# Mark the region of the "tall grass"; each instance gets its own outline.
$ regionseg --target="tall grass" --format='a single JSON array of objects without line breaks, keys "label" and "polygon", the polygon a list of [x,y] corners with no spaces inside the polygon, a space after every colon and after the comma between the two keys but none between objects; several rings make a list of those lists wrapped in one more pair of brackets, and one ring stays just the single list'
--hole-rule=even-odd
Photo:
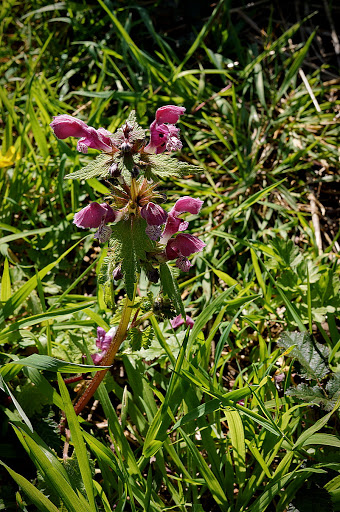
[{"label": "tall grass", "polygon": [[[271,18],[262,37],[246,38],[246,21],[235,14],[232,3],[220,0],[198,26],[186,26],[184,39],[180,29],[163,20],[164,30],[155,22],[163,6],[127,3],[17,2],[6,0],[1,7],[1,73],[0,246],[2,262],[0,328],[1,357],[0,386],[4,392],[1,404],[2,509],[6,510],[203,511],[307,511],[318,502],[320,510],[340,510],[339,477],[339,308],[338,228],[334,214],[339,165],[338,82],[326,79],[321,65],[311,73],[306,65],[317,34],[301,40],[301,26],[318,21],[316,15],[274,35]],[[191,219],[192,230],[208,244],[203,254],[196,256],[190,274],[179,277],[183,303],[196,322],[191,332],[172,330],[168,321],[151,320],[156,337],[148,349],[135,352],[126,342],[110,374],[98,390],[95,403],[78,419],[71,405],[80,384],[65,385],[62,375],[83,371],[84,359],[93,352],[96,326],[108,329],[113,314],[105,305],[95,270],[106,252],[72,225],[73,215],[82,205],[106,193],[106,183],[95,179],[79,182],[62,178],[89,162],[95,151],[86,156],[76,153],[75,147],[55,139],[49,126],[52,116],[64,113],[75,114],[90,125],[115,131],[133,108],[144,128],[150,123],[157,108],[167,103],[186,106],[187,112],[181,124],[183,159],[204,169],[199,177],[169,178],[161,184],[175,199],[186,194],[204,200],[203,215]],[[50,356],[79,366],[58,363],[52,368],[40,356]],[[61,410],[66,416],[69,429],[60,433]],[[146,295],[146,285],[142,279],[139,293]],[[115,299],[119,300],[123,284],[118,284]]]}]

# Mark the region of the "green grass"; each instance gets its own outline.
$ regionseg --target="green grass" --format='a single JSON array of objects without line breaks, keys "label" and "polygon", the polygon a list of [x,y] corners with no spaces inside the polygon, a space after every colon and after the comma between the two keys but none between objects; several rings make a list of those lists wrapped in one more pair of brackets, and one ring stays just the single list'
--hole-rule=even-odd
[{"label": "green grass", "polygon": [[[276,11],[261,26],[267,35],[250,34],[247,22],[232,11],[232,2],[220,1],[198,22],[192,17],[183,29],[176,25],[174,9],[157,25],[162,3],[77,3],[16,2],[7,0],[1,7],[0,104],[1,111],[0,220],[1,279],[0,342],[2,398],[0,403],[2,467],[0,508],[7,510],[78,510],[123,511],[309,511],[314,503],[325,510],[340,510],[339,451],[339,307],[338,226],[336,217],[339,163],[338,142],[339,84],[325,78],[326,66],[308,67],[316,39],[313,30],[302,40],[302,27],[317,24],[317,16],[279,30],[273,28]],[[69,376],[71,366],[35,367],[23,359],[20,365],[9,363],[36,353],[79,364],[95,350],[96,327],[108,328],[113,313],[105,306],[102,289],[97,284],[97,272],[104,255],[96,242],[72,224],[73,215],[82,206],[105,195],[106,183],[95,178],[87,181],[63,180],[64,176],[85,166],[97,153],[91,149],[88,156],[76,152],[74,142],[57,140],[49,126],[53,116],[63,113],[74,114],[93,126],[115,131],[134,108],[141,126],[148,128],[156,109],[165,104],[184,105],[187,110],[180,123],[183,146],[180,158],[204,169],[198,176],[166,179],[160,186],[170,197],[168,209],[179,196],[190,195],[204,200],[202,213],[189,219],[191,231],[207,243],[204,252],[196,255],[189,274],[179,274],[179,285],[185,308],[196,321],[191,333],[172,330],[168,321],[150,318],[156,336],[149,349],[134,352],[126,341],[111,373],[97,391],[97,407],[76,419],[70,401],[76,397],[76,384],[65,385],[60,375]],[[64,409],[71,432],[57,430]],[[320,227],[312,218],[311,193],[315,196]],[[122,298],[122,282],[115,289],[116,303]],[[142,275],[140,293],[146,295],[148,285]],[[314,98],[300,76],[303,69]],[[318,228],[321,232],[322,249],[318,241]]]}]

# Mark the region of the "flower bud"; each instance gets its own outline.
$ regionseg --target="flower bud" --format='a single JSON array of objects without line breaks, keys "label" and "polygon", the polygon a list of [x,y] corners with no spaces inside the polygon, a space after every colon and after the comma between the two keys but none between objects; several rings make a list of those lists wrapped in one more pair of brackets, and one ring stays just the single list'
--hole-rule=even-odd
[{"label": "flower bud", "polygon": [[123,153],[127,153],[131,151],[132,147],[130,143],[128,142],[123,142],[120,147],[120,148]]},{"label": "flower bud", "polygon": [[117,281],[123,278],[123,273],[121,267],[121,265],[118,265],[113,271],[112,275],[114,280]]},{"label": "flower bud", "polygon": [[152,202],[148,202],[148,204],[144,206],[141,210],[141,216],[147,221],[148,225],[153,226],[159,226],[165,223],[167,219],[167,214],[162,207]]},{"label": "flower bud", "polygon": [[169,321],[171,325],[174,329],[186,323],[186,325],[190,327],[190,329],[192,328],[194,324],[194,320],[186,314],[185,322],[182,316],[182,315],[179,315]]},{"label": "flower bud", "polygon": [[109,173],[111,177],[117,177],[121,174],[117,163],[113,163],[109,168]]},{"label": "flower bud", "polygon": [[136,165],[134,165],[131,171],[131,177],[137,179],[140,173],[140,170],[138,166]]},{"label": "flower bud", "polygon": [[153,268],[148,271],[147,272],[147,277],[149,281],[153,283],[157,283],[159,281],[160,275],[158,270],[154,268]]}]

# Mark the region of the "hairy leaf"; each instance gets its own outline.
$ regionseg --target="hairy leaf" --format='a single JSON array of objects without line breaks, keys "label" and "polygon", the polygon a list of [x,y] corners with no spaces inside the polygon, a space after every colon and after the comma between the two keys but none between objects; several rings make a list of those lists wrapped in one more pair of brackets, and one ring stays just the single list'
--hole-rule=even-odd
[{"label": "hairy leaf", "polygon": [[137,328],[130,329],[128,337],[133,351],[138,351],[142,349],[148,349],[151,343],[154,333],[150,325],[143,331]]},{"label": "hairy leaf", "polygon": [[[129,138],[129,143],[135,143],[139,141],[143,141],[145,137],[145,130],[141,127],[139,125],[136,120],[135,110],[132,110],[129,115],[126,121],[127,122],[123,124],[129,123],[130,127]],[[113,144],[119,146],[123,142],[125,137],[122,127],[121,127],[110,137]]]},{"label": "hairy leaf", "polygon": [[278,345],[286,350],[295,345],[295,346],[290,352],[290,356],[296,358],[301,365],[301,376],[302,376],[308,379],[321,379],[327,375],[330,371],[327,364],[328,348],[312,340],[308,333],[292,332],[283,332],[278,343]]},{"label": "hairy leaf", "polygon": [[335,405],[340,395],[340,373],[336,373],[331,375],[331,376],[325,387],[325,393],[319,385],[313,386],[303,383],[299,384],[294,388],[289,388],[286,393],[287,395],[295,397],[306,402],[314,403],[327,411],[331,411]]},{"label": "hairy leaf", "polygon": [[109,174],[109,169],[112,164],[114,160],[112,156],[105,153],[99,155],[87,165],[81,169],[65,176],[65,179],[89,179],[97,177],[107,177]]},{"label": "hairy leaf", "polygon": [[161,154],[157,155],[151,154],[143,154],[142,161],[148,166],[145,172],[145,176],[149,179],[150,178],[157,182],[157,178],[178,177],[190,174],[195,174],[203,170],[197,166],[186,163],[179,160],[168,155]]},{"label": "hairy leaf", "polygon": [[123,220],[112,226],[112,235],[109,244],[113,248],[115,261],[117,263],[122,263],[122,270],[124,277],[126,289],[128,297],[132,300],[134,293],[134,286],[141,268],[141,264],[147,261],[147,252],[153,251],[153,244],[145,232],[146,225],[146,221],[140,217],[131,216],[127,221]]},{"label": "hairy leaf", "polygon": [[181,297],[176,278],[175,278],[172,270],[170,266],[166,263],[162,263],[160,266],[160,277],[163,290],[164,294],[170,298],[173,303],[177,313],[182,315],[184,319],[186,317],[183,303]]}]

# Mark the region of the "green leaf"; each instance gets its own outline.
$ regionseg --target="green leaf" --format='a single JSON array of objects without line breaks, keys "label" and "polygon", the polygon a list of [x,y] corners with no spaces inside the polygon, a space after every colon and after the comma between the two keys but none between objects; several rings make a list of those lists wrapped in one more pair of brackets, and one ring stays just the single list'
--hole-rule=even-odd
[{"label": "green leaf", "polygon": [[315,404],[319,406],[326,411],[332,410],[336,402],[339,397],[339,390],[333,395],[327,392],[328,382],[326,386],[327,397],[323,392],[319,385],[312,386],[305,383],[301,383],[294,387],[289,388],[286,392],[286,395],[295,397],[306,402],[310,404]]},{"label": "green leaf", "polygon": [[17,232],[11,235],[8,235],[4,237],[0,238],[0,245],[3,244],[16,240],[24,238],[38,234],[43,234],[55,230],[54,226],[44,228],[40,228],[32,230]]},{"label": "green leaf", "polygon": [[220,409],[221,403],[219,399],[212,399],[207,402],[202,404],[191,410],[175,423],[171,430],[171,432],[191,421],[196,420],[201,417],[216,411]]},{"label": "green leaf", "polygon": [[321,418],[313,425],[309,428],[303,431],[292,448],[293,450],[300,447],[301,446],[303,446],[307,439],[313,434],[319,431],[328,421],[334,412],[339,408],[340,404],[340,399],[339,399],[332,410],[327,414]]},{"label": "green leaf", "polygon": [[81,169],[65,176],[64,179],[90,179],[98,177],[107,177],[109,174],[109,169],[112,164],[114,160],[112,156],[105,153],[99,155],[87,165]]},{"label": "green leaf", "polygon": [[292,64],[289,70],[285,75],[284,79],[280,88],[276,95],[275,99],[275,103],[277,103],[287,90],[292,80],[297,74],[300,67],[307,53],[313,39],[315,35],[315,32],[313,32],[300,50],[294,53],[294,56]]},{"label": "green leaf", "polygon": [[[134,110],[132,110],[129,115],[124,124],[129,123],[130,127],[129,135],[128,135],[130,143],[134,144],[139,141],[140,143],[144,140],[146,135],[144,130],[137,122],[136,118],[136,114]],[[125,140],[125,135],[121,126],[110,138],[114,145],[120,147],[121,143]]]},{"label": "green leaf", "polygon": [[322,433],[316,433],[309,436],[303,444],[303,446],[311,445],[315,445],[332,446],[338,448],[340,448],[340,439],[334,435],[330,434]]},{"label": "green leaf", "polygon": [[142,331],[138,328],[134,328],[130,329],[128,335],[128,339],[131,345],[132,351],[138,351],[142,349],[146,349],[150,346],[153,336],[154,338],[154,333],[150,325]]},{"label": "green leaf", "polygon": [[52,486],[59,495],[69,512],[92,512],[90,508],[85,505],[85,500],[81,500],[77,495],[68,482],[50,461],[47,455],[35,440],[31,437],[23,430],[16,426],[13,427],[20,441],[26,448],[29,453],[31,458],[36,466],[40,470],[50,486]]},{"label": "green leaf", "polygon": [[186,443],[189,450],[197,465],[197,468],[203,476],[205,483],[208,487],[216,503],[223,507],[222,510],[228,510],[228,500],[216,477],[215,476],[205,460],[195,445],[189,437],[182,430],[181,433]]},{"label": "green leaf", "polygon": [[49,148],[47,143],[45,133],[47,132],[40,125],[37,118],[31,102],[29,102],[28,107],[28,112],[31,124],[33,134],[37,144],[40,152],[44,159],[48,158],[49,154]]},{"label": "green leaf", "polygon": [[[4,323],[5,319],[9,317],[24,301],[33,290],[37,286],[38,278],[42,280],[55,266],[59,264],[62,259],[70,252],[82,241],[87,237],[84,237],[78,241],[68,249],[56,260],[48,265],[37,273],[39,274],[30,279],[18,290],[13,295],[5,304],[1,310],[0,308],[0,326]],[[49,231],[52,228],[48,228]]]},{"label": "green leaf", "polygon": [[294,347],[290,352],[290,356],[296,358],[302,366],[301,375],[308,379],[321,379],[327,375],[330,371],[327,364],[328,348],[312,340],[312,339],[307,332],[283,332],[277,345],[287,350],[294,346]]},{"label": "green leaf", "polygon": [[37,315],[31,316],[27,318],[23,318],[20,320],[11,324],[10,326],[0,332],[0,344],[6,342],[8,338],[11,334],[19,331],[19,329],[23,329],[28,327],[34,325],[62,316],[69,315],[85,309],[92,304],[87,302],[73,307],[63,309],[63,308],[54,311],[46,312],[41,313]]},{"label": "green leaf", "polygon": [[241,486],[244,484],[245,480],[246,467],[245,462],[246,453],[245,446],[245,439],[243,425],[239,412],[235,410],[224,409],[225,414],[228,424],[231,441],[233,448],[233,455],[235,467],[235,471],[238,484]]},{"label": "green leaf", "polygon": [[[282,488],[286,487],[291,480],[296,477],[294,472],[288,474],[277,480],[271,482],[266,486],[265,490],[256,500],[251,506],[251,512],[264,512],[272,501],[275,496],[279,493]],[[301,481],[305,481],[311,474],[311,472],[307,473],[299,476]]]},{"label": "green leaf", "polygon": [[9,267],[8,258],[6,258],[4,264],[3,273],[1,281],[1,291],[0,298],[1,302],[5,302],[10,299],[11,295],[11,282],[10,278]]},{"label": "green leaf", "polygon": [[171,156],[162,154],[157,155],[151,154],[143,154],[142,158],[142,162],[148,164],[147,170],[145,172],[145,177],[150,178],[157,182],[157,178],[179,177],[184,176],[190,174],[195,174],[199,172],[203,172],[203,169],[195,165],[189,164]]},{"label": "green leaf", "polygon": [[112,235],[109,243],[113,250],[116,264],[121,263],[125,282],[126,292],[131,301],[134,295],[134,287],[141,269],[141,265],[148,261],[147,252],[153,251],[153,246],[151,241],[145,232],[146,225],[146,221],[140,217],[131,216],[127,221],[123,220],[112,226]]},{"label": "green leaf", "polygon": [[78,418],[75,412],[65,384],[61,376],[58,373],[58,381],[60,392],[64,405],[63,409],[64,409],[69,428],[70,428],[72,442],[74,446],[75,452],[78,462],[79,467],[91,509],[91,510],[95,511],[96,507],[94,499],[94,491],[91,472],[86,447],[79,424]]},{"label": "green leaf", "polygon": [[31,432],[33,432],[33,428],[31,423],[24,411],[12,393],[0,372],[0,389],[7,394],[7,395],[11,397],[13,404],[17,410],[20,416],[26,425],[27,425]]},{"label": "green leaf", "polygon": [[185,356],[188,339],[188,335],[186,335],[179,353],[174,370],[171,376],[170,382],[163,402],[161,406],[158,410],[147,432],[143,448],[143,454],[145,457],[149,457],[155,454],[160,449],[167,437],[167,430],[173,418],[173,411],[177,408],[182,396],[183,389],[180,375],[182,371],[182,367],[185,362]]},{"label": "green leaf", "polygon": [[39,511],[44,512],[58,512],[58,509],[46,496],[24,477],[14,471],[1,461],[0,460],[0,464],[5,467],[5,468],[11,476]]},{"label": "green leaf", "polygon": [[170,266],[166,263],[162,263],[160,266],[160,277],[163,293],[168,296],[173,303],[176,310],[177,314],[181,314],[184,319],[186,315],[180,292],[178,286],[177,280]]},{"label": "green leaf", "polygon": [[31,356],[14,361],[9,362],[1,368],[1,373],[3,373],[3,369],[10,366],[15,365],[19,367],[24,366],[35,368],[41,370],[45,370],[50,372],[73,373],[81,373],[104,370],[110,368],[110,366],[100,366],[80,364],[73,363],[67,362],[45,355],[35,354],[29,355]]},{"label": "green leaf", "polygon": [[196,338],[201,330],[206,324],[210,319],[215,312],[219,311],[225,302],[227,298],[233,291],[236,285],[234,285],[227,290],[222,293],[213,300],[212,303],[207,306],[195,320],[195,323],[191,332],[189,340],[189,350],[194,342],[195,342]]}]

